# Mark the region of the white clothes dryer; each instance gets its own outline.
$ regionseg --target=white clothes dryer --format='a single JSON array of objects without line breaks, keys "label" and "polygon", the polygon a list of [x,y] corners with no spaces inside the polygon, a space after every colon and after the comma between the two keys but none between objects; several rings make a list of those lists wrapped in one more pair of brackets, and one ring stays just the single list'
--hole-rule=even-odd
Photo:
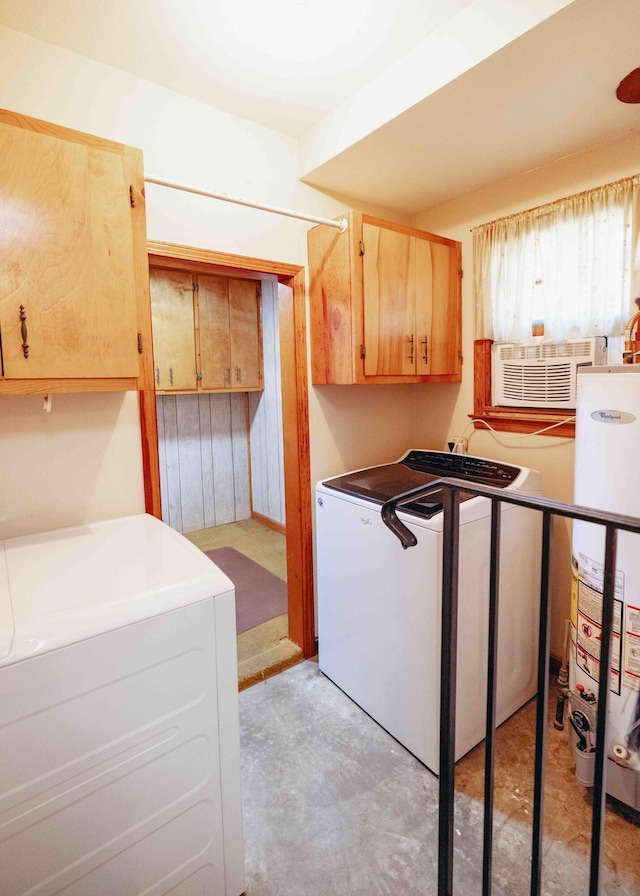
[{"label": "white clothes dryer", "polygon": [[0,893],[4,896],[24,894],[79,896],[198,893],[204,896],[238,896],[244,889],[234,591],[233,583],[196,547],[160,521],[146,514],[0,541]]}]

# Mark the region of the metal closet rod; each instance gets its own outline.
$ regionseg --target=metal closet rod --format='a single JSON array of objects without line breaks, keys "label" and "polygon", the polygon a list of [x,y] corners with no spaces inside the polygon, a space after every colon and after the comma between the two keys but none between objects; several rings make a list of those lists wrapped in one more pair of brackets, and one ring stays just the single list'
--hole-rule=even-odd
[{"label": "metal closet rod", "polygon": [[172,181],[150,175],[145,175],[144,180],[150,183],[229,202],[277,214],[308,221],[318,224],[334,227],[342,233],[346,231],[348,224],[346,219],[333,220],[262,203],[257,202],[222,192],[208,190],[188,184]]}]

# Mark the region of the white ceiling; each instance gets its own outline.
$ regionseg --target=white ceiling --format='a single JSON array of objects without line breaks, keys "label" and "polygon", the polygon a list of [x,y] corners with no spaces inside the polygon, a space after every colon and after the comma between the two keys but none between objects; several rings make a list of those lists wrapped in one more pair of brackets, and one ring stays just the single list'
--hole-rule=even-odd
[{"label": "white ceiling", "polygon": [[474,0],[0,0],[0,24],[120,69],[216,107],[293,136],[300,134],[419,43],[423,38]]},{"label": "white ceiling", "polygon": [[[287,134],[299,136],[328,117],[422,43],[426,37],[475,4],[476,0],[54,0],[0,0],[0,23]],[[441,88],[304,175],[304,180],[331,192],[352,196],[409,214],[640,127],[640,105],[624,105],[615,100],[615,88],[623,76],[640,65],[640,0],[576,0]],[[513,0],[504,8],[527,5]]]},{"label": "white ceiling", "polygon": [[630,71],[640,66],[640,0],[577,0],[387,124],[305,176],[305,181],[327,189],[413,213],[606,141],[640,126],[640,105],[621,104],[614,95],[619,82]]}]

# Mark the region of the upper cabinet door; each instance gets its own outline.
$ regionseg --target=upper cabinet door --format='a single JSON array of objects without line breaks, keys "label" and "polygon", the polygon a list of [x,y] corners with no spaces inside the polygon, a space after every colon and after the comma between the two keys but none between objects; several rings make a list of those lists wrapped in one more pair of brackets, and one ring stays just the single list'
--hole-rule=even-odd
[{"label": "upper cabinet door", "polygon": [[196,389],[196,355],[194,322],[193,277],[188,273],[150,267],[150,284],[156,389],[160,391],[187,391]]},{"label": "upper cabinet door", "polygon": [[461,378],[461,243],[445,237],[353,212],[348,213],[348,229],[339,234],[321,225],[308,230],[312,381],[317,384],[459,382]]},{"label": "upper cabinet door", "polygon": [[233,386],[238,388],[249,389],[262,389],[261,373],[262,367],[260,313],[260,288],[256,281],[235,279],[229,279],[229,321]]},{"label": "upper cabinet door", "polygon": [[47,133],[0,122],[0,326],[4,378],[78,378],[137,377],[139,373],[137,306],[131,190],[124,147],[100,140],[55,136],[55,126]]},{"label": "upper cabinet door", "polygon": [[201,388],[207,390],[226,390],[233,387],[231,365],[231,347],[229,329],[229,298],[228,279],[224,277],[198,274],[199,340],[200,344]]},{"label": "upper cabinet door", "polygon": [[455,374],[460,371],[459,340],[460,319],[459,300],[459,267],[457,246],[424,239],[416,239],[416,373],[435,376]]},{"label": "upper cabinet door", "polygon": [[214,274],[194,273],[188,270],[172,270],[150,266],[156,381],[156,389],[161,392],[214,391],[254,391],[263,389],[262,356],[262,338],[260,312],[260,282],[248,279],[232,279]]},{"label": "upper cabinet door", "polygon": [[410,375],[415,373],[415,238],[407,234],[365,223],[362,225],[363,243],[363,317],[364,343],[366,350],[364,361],[364,372],[366,376]]}]

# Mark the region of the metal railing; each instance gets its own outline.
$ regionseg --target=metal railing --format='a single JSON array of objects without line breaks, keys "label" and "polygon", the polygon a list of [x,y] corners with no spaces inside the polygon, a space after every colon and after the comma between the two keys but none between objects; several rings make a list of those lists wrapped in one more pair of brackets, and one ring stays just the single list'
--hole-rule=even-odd
[{"label": "metal railing", "polygon": [[[497,627],[498,619],[501,504],[510,504],[538,511],[542,514],[542,540],[535,755],[530,896],[541,896],[546,735],[549,682],[549,580],[552,518],[556,516],[595,524],[605,528],[605,547],[602,610],[600,680],[607,681],[610,674],[613,626],[617,530],[640,533],[640,519],[524,495],[507,490],[452,478],[444,478],[397,496],[382,506],[382,519],[407,549],[417,544],[415,536],[397,516],[397,508],[441,490],[443,507],[443,540],[441,666],[438,896],[453,896],[455,767],[456,666],[457,660],[459,523],[461,493],[488,498],[491,503],[491,521],[488,648],[483,847],[483,896],[490,896],[492,887],[493,830],[496,714]],[[609,688],[600,687],[598,700],[589,882],[589,896],[599,896],[606,793],[605,783],[606,734]]]}]

